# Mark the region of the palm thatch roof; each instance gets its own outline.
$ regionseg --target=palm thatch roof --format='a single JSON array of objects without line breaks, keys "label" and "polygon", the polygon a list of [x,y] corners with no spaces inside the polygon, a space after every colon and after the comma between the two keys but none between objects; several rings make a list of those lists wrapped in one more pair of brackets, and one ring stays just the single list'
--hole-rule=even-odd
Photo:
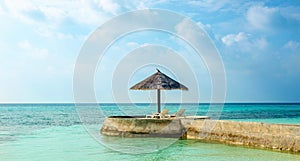
[{"label": "palm thatch roof", "polygon": [[134,90],[153,90],[157,89],[164,90],[169,90],[178,89],[183,90],[187,90],[189,89],[185,86],[174,80],[166,75],[162,73],[157,69],[157,72],[144,80],[136,84],[129,89]]}]

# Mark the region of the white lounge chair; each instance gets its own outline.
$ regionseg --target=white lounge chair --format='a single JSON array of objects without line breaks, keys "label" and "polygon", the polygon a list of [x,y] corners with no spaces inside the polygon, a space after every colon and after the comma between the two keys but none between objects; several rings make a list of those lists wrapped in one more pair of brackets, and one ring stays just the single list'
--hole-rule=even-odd
[{"label": "white lounge chair", "polygon": [[146,115],[146,118],[167,118],[170,116],[166,114],[169,112],[169,109],[165,109],[160,112],[162,113],[154,113],[151,115]]}]

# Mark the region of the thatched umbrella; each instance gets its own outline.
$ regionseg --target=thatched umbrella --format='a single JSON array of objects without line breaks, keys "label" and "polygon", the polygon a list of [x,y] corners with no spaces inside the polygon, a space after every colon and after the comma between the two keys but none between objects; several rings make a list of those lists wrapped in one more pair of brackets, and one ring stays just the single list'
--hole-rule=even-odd
[{"label": "thatched umbrella", "polygon": [[159,114],[161,112],[160,105],[160,90],[172,90],[176,89],[183,90],[187,90],[189,89],[185,86],[174,80],[166,75],[162,73],[157,69],[157,72],[140,82],[130,88],[132,90],[157,90],[157,98],[158,110]]}]

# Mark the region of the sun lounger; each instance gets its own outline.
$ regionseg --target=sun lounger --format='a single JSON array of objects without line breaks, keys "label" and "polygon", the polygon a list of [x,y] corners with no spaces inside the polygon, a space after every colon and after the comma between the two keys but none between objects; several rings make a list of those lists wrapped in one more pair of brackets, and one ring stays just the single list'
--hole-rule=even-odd
[{"label": "sun lounger", "polygon": [[169,109],[165,109],[160,113],[154,113],[151,115],[146,115],[146,118],[167,118],[170,116],[166,115],[168,113]]}]

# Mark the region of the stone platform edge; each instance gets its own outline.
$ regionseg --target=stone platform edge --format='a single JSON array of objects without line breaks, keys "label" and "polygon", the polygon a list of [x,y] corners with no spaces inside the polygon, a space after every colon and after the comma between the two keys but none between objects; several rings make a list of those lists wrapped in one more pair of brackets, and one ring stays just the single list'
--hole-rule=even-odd
[{"label": "stone platform edge", "polygon": [[238,145],[262,148],[265,149],[269,149],[286,152],[291,152],[300,154],[300,125],[276,124],[271,124],[255,122],[240,122],[224,120],[211,120],[207,119],[195,120],[182,118],[178,119],[156,119],[134,118],[105,118],[103,125],[100,131],[103,135],[113,136],[134,137],[175,137],[185,139],[193,139],[209,141],[214,141],[232,145]]}]

